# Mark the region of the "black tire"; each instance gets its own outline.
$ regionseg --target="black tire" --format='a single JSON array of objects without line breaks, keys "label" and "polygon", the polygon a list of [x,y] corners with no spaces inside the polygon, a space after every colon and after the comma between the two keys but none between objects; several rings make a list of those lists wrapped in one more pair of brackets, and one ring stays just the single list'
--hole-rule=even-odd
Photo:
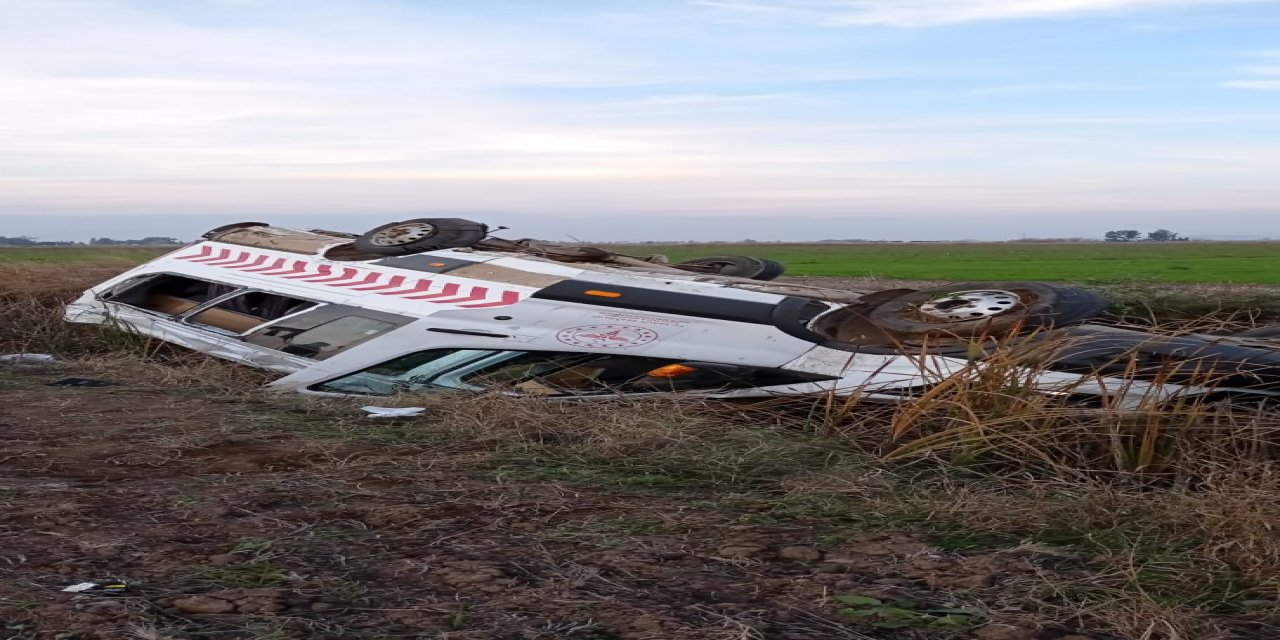
[{"label": "black tire", "polygon": [[244,228],[263,227],[271,226],[267,223],[257,222],[243,222],[239,223],[235,223],[219,226],[204,233],[201,237],[206,239],[210,239],[219,234],[225,232]]},{"label": "black tire", "polygon": [[782,263],[768,259],[758,258],[766,267],[764,271],[757,275],[752,277],[752,279],[763,281],[771,281],[783,275],[787,269]]},{"label": "black tire", "polygon": [[486,225],[468,220],[453,218],[444,219],[420,218],[391,223],[377,227],[356,238],[353,242],[354,248],[364,252],[381,255],[405,255],[441,249],[468,247],[485,238],[489,232]]},{"label": "black tire", "polygon": [[1280,350],[1262,345],[1216,340],[1209,336],[1196,335],[1178,336],[1157,335],[1145,332],[1092,325],[1085,325],[1054,332],[1065,339],[1056,346],[1051,358],[1050,368],[1068,371],[1090,371],[1136,380],[1159,381],[1166,384],[1182,384],[1211,387],[1225,393],[1241,393],[1248,394],[1248,390],[1280,390]]},{"label": "black tire", "polygon": [[678,267],[692,267],[688,271],[761,280],[772,280],[782,275],[785,271],[785,266],[775,261],[766,259],[748,256],[713,256],[685,261],[670,266]]},{"label": "black tire", "polygon": [[1269,326],[1259,327],[1233,334],[1229,337],[1257,338],[1268,339],[1280,339],[1280,324],[1273,326]]},{"label": "black tire", "polygon": [[[980,282],[976,283],[962,283],[908,293],[877,306],[866,315],[878,328],[900,335],[936,335],[957,337],[998,336],[1016,328],[1023,331],[1040,328],[1059,327],[1081,322],[1103,311],[1108,305],[1107,299],[1092,291],[1075,287],[1031,282]],[[956,295],[964,293],[974,294],[970,296]]]}]

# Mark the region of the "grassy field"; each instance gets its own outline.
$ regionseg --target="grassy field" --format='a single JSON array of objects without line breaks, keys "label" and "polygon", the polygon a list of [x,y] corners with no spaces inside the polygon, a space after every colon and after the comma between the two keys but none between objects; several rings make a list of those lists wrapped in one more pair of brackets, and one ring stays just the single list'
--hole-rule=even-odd
[{"label": "grassy field", "polygon": [[[1280,242],[1193,243],[1139,244],[1094,243],[1076,244],[945,243],[910,243],[839,245],[770,244],[676,245],[611,245],[611,249],[634,255],[663,254],[675,261],[712,255],[741,254],[770,258],[788,265],[788,275],[893,278],[923,280],[1025,280],[1099,282],[1129,280],[1176,283],[1280,284]],[[117,247],[101,248],[73,247],[69,248],[0,248],[0,262],[131,264],[139,263],[167,252],[172,248]]]},{"label": "grassy field", "polygon": [[1231,283],[1280,284],[1280,242],[1190,243],[1141,244],[1095,243],[1069,244],[963,243],[911,243],[836,245],[771,244],[679,245],[611,245],[611,249],[634,255],[663,254],[675,261],[712,255],[741,254],[774,259],[787,265],[789,275],[893,278],[927,280],[1028,280],[1088,282],[1134,279],[1173,283]]},{"label": "grassy field", "polygon": [[175,247],[0,247],[0,263],[80,264],[128,266],[138,264],[172,251]]}]

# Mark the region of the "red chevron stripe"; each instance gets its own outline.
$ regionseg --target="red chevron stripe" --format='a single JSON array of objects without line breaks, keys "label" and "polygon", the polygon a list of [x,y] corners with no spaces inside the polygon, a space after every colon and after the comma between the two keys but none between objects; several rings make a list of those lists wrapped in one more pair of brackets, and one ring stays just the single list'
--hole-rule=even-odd
[{"label": "red chevron stripe", "polygon": [[405,280],[405,276],[399,275],[390,276],[390,280],[384,284],[379,284],[372,286],[364,286],[352,287],[352,291],[377,291],[396,288],[401,286]]},{"label": "red chevron stripe", "polygon": [[259,267],[270,259],[270,257],[266,255],[259,255],[254,261],[242,266],[232,266],[228,268],[234,268],[240,270],[244,270]]},{"label": "red chevron stripe", "polygon": [[207,263],[211,261],[219,261],[226,258],[231,255],[231,250],[226,248],[217,249],[217,253],[215,256],[192,259],[191,262],[202,263]]},{"label": "red chevron stripe", "polygon": [[243,251],[235,254],[235,256],[227,259],[210,261],[205,263],[206,265],[211,266],[227,267],[241,263],[249,259],[253,255]]},{"label": "red chevron stripe", "polygon": [[315,265],[315,272],[310,271],[311,263],[303,260],[290,260],[286,258],[272,258],[267,255],[201,245],[198,252],[174,258],[187,261],[263,275],[298,280],[335,287],[349,288],[353,291],[365,291],[440,304],[456,305],[463,308],[489,308],[513,305],[521,301],[520,292],[509,290],[498,292],[499,300],[489,299],[490,290],[486,287],[472,286],[464,292],[463,285],[447,282],[434,293],[429,293],[437,284],[432,280],[418,279],[408,288],[404,288],[407,278],[402,275],[390,275],[379,272],[367,272],[344,266],[336,276],[332,265]]},{"label": "red chevron stripe", "polygon": [[[329,265],[322,264],[317,266],[318,273],[305,273],[301,275],[294,275],[284,276],[285,278],[294,279],[304,279],[329,275],[332,271],[332,267]],[[304,262],[304,271],[306,266]]]},{"label": "red chevron stripe", "polygon": [[359,285],[366,285],[374,283],[378,281],[382,274],[375,272],[369,272],[362,280],[346,283],[336,283],[330,284],[330,286],[339,287],[353,287]]},{"label": "red chevron stripe", "polygon": [[191,260],[212,255],[214,249],[209,245],[205,244],[200,246],[200,252],[196,254],[192,254],[180,256],[176,256],[174,259]]},{"label": "red chevron stripe", "polygon": [[349,267],[342,267],[342,274],[327,277],[311,278],[302,278],[312,283],[324,283],[337,282],[353,278],[359,273],[356,269]]},{"label": "red chevron stripe", "polygon": [[460,304],[459,306],[467,308],[485,308],[507,306],[518,303],[521,299],[518,291],[502,291],[501,301],[492,301],[475,304]]},{"label": "red chevron stripe", "polygon": [[285,267],[280,267],[286,270],[275,273],[268,273],[265,271],[261,273],[264,275],[268,275],[276,277],[286,277],[292,274],[296,274],[305,273],[307,268],[308,263],[300,260],[294,260],[291,266]]},{"label": "red chevron stripe", "polygon": [[453,283],[448,283],[443,286],[440,292],[421,295],[403,295],[406,299],[421,300],[428,300],[441,297],[457,296],[460,289],[460,285]]},{"label": "red chevron stripe", "polygon": [[241,268],[244,272],[263,273],[282,268],[286,261],[284,258],[276,258],[272,264],[265,266],[257,266],[250,268]]},{"label": "red chevron stripe", "polygon": [[454,304],[462,302],[474,302],[486,300],[488,291],[487,287],[471,287],[468,293],[459,298],[456,292],[448,292],[442,291],[441,293],[429,296],[417,296],[413,299],[429,300],[434,303],[441,304]]},{"label": "red chevron stripe", "polygon": [[425,279],[419,279],[414,287],[406,290],[378,291],[379,295],[399,296],[428,291],[434,285],[433,281]]}]

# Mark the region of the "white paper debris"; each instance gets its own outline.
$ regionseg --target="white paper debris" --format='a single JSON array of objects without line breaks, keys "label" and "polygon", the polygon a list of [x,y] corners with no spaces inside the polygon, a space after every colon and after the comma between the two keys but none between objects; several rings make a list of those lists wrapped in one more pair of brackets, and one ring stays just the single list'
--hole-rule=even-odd
[{"label": "white paper debris", "polygon": [[25,364],[46,363],[56,362],[56,357],[50,354],[32,353],[18,353],[10,354],[0,355],[0,362]]},{"label": "white paper debris", "polygon": [[409,407],[397,408],[370,406],[365,406],[361,409],[368,413],[370,418],[383,417],[408,417],[421,415],[426,409],[423,407]]},{"label": "white paper debris", "polygon": [[65,587],[62,591],[65,592],[81,592],[93,589],[98,588],[99,584],[95,582],[82,582]]}]

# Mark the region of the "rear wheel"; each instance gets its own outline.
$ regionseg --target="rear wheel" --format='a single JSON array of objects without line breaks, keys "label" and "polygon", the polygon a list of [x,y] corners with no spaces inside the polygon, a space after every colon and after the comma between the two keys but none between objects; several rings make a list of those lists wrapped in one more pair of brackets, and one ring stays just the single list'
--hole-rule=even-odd
[{"label": "rear wheel", "polygon": [[468,247],[484,239],[488,232],[487,225],[463,219],[441,219],[421,218],[392,223],[374,228],[354,240],[354,247],[361,251],[382,255],[402,255],[449,248]]},{"label": "rear wheel", "polygon": [[1101,312],[1109,304],[1105,298],[1089,290],[1067,286],[1028,282],[988,282],[984,283],[964,283],[912,292],[883,303],[871,310],[868,317],[877,327],[896,334],[965,337],[1002,334],[1012,330],[1027,330],[1044,327],[1064,326],[1084,320]]},{"label": "rear wheel", "polygon": [[775,279],[785,273],[785,266],[778,262],[767,259],[748,256],[714,256],[684,261],[673,266],[691,271],[766,281]]}]

